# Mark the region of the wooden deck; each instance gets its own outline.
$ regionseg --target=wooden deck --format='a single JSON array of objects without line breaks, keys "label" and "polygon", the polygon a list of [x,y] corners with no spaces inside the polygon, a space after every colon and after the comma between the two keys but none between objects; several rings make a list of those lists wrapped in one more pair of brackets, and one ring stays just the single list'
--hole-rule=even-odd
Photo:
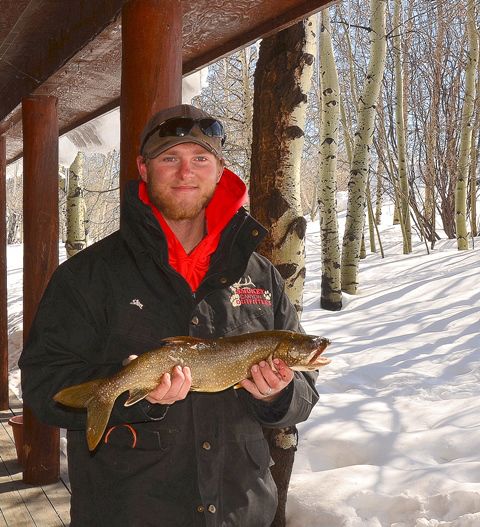
[{"label": "wooden deck", "polygon": [[8,423],[9,418],[16,414],[21,413],[21,402],[10,392],[10,410],[0,411],[0,527],[61,527],[70,525],[70,493],[68,487],[68,481],[65,456],[61,453],[61,468],[62,478],[58,483],[38,487],[25,484],[22,480],[22,469],[18,463],[13,438],[12,428]]}]

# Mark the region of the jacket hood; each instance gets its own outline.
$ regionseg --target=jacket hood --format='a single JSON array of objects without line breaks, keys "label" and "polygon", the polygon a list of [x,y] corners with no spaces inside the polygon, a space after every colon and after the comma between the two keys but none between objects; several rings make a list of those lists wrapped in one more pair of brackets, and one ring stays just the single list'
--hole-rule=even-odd
[{"label": "jacket hood", "polygon": [[[138,256],[147,252],[161,265],[167,264],[181,275],[195,292],[209,270],[211,257],[216,253],[214,266],[225,264],[231,253],[231,247],[235,240],[241,241],[241,256],[236,256],[238,265],[243,267],[251,253],[264,236],[264,229],[248,215],[242,206],[248,199],[247,188],[240,178],[228,169],[224,169],[214,194],[206,210],[206,220],[207,234],[194,250],[187,254],[159,211],[150,202],[145,184],[141,181],[132,181],[127,185],[121,221],[121,230],[124,238]],[[256,234],[252,237],[247,236],[248,240],[238,234],[247,226]]]},{"label": "jacket hood", "polygon": [[[248,200],[248,192],[245,184],[238,176],[228,169],[224,168],[223,172],[212,198],[205,209],[206,229],[209,236],[214,236],[221,232],[234,215]],[[170,238],[170,233],[174,236],[168,227],[161,213],[151,202],[148,195],[146,185],[143,181],[139,181],[139,187],[138,196],[143,203],[149,206],[164,231]]]}]

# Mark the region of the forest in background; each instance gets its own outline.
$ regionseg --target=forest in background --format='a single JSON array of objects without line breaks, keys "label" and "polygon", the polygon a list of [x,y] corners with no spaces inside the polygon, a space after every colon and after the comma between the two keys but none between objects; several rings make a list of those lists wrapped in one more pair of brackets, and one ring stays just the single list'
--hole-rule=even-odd
[{"label": "forest in background", "polygon": [[[322,172],[327,157],[335,158],[334,175],[335,191],[351,190],[353,154],[359,123],[359,108],[368,83],[372,52],[372,24],[374,9],[385,4],[385,55],[379,95],[374,104],[375,126],[368,149],[368,172],[363,211],[370,227],[370,250],[377,251],[373,224],[381,222],[381,201],[391,200],[397,204],[397,216],[407,253],[409,229],[414,229],[431,249],[442,234],[450,238],[457,237],[459,182],[464,186],[464,213],[468,232],[462,236],[470,239],[478,233],[478,217],[476,209],[477,182],[479,178],[480,106],[477,102],[480,89],[480,68],[478,59],[479,17],[474,0],[455,0],[373,1],[349,0],[332,7],[310,19],[314,42],[314,58],[305,112],[300,173],[301,213],[315,218],[321,209]],[[249,184],[251,164],[254,110],[254,77],[262,43],[258,42],[209,66],[207,81],[192,103],[219,118],[226,125],[227,139],[225,150],[226,163]],[[119,214],[118,170],[119,154],[115,149],[107,154],[84,152],[76,161],[75,170],[81,174],[72,178],[72,167],[59,167],[59,192],[62,240],[67,241],[68,194],[75,195],[77,200],[74,208],[83,210],[84,244],[93,243],[118,228]],[[20,243],[22,239],[22,169],[18,165],[7,182],[7,226],[9,243]],[[338,94],[325,84],[333,68],[324,54],[328,46],[325,35],[330,36],[338,84]],[[329,120],[325,102],[339,112],[332,137],[326,137],[321,125]],[[333,153],[324,149],[326,143],[335,147]]]}]

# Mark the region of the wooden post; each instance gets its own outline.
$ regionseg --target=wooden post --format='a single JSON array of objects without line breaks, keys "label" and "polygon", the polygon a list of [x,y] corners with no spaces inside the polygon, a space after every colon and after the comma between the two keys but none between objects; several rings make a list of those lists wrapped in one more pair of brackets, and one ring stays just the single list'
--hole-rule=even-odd
[{"label": "wooden post", "polygon": [[6,145],[5,136],[0,135],[0,410],[6,410],[9,406],[8,360],[8,325],[7,302],[7,274],[6,241]]},{"label": "wooden post", "polygon": [[[24,309],[23,323],[25,342],[32,324],[37,308],[51,275],[58,265],[59,229],[58,196],[58,133],[57,98],[50,96],[31,96],[22,100],[22,111],[24,150],[23,166],[24,174],[24,198],[23,202],[24,220]],[[38,485],[52,483],[59,479],[59,429],[39,422],[28,407],[24,406],[24,453],[25,463],[23,475],[23,482]]]},{"label": "wooden post", "polygon": [[181,103],[182,77],[182,12],[180,0],[131,0],[124,5],[122,12],[122,68],[120,110],[121,132],[121,144],[120,183],[121,193],[127,180],[139,178],[135,160],[139,152],[140,136],[144,126],[150,117],[161,109]]}]

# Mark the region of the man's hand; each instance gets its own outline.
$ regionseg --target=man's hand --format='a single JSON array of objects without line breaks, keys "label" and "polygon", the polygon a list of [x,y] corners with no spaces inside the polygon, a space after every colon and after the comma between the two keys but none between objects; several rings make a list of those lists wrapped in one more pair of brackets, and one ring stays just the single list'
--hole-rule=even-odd
[{"label": "man's hand", "polygon": [[[176,366],[172,371],[172,373],[167,373],[163,374],[157,387],[146,396],[146,400],[153,404],[172,404],[177,401],[185,399],[190,389],[192,380],[191,375],[191,371],[189,367]],[[125,366],[137,358],[137,355],[131,355],[121,363]]]},{"label": "man's hand", "polygon": [[271,402],[278,398],[280,392],[294,379],[294,373],[281,359],[274,359],[274,366],[276,371],[265,361],[261,361],[259,364],[253,365],[251,369],[252,379],[246,379],[240,382],[242,387],[250,393],[253,397],[267,402]]},{"label": "man's hand", "polygon": [[146,398],[147,401],[153,404],[172,404],[177,401],[185,399],[190,389],[192,381],[190,368],[186,366],[182,368],[181,366],[175,366],[171,374],[167,373],[163,374],[157,387],[148,394]]}]

